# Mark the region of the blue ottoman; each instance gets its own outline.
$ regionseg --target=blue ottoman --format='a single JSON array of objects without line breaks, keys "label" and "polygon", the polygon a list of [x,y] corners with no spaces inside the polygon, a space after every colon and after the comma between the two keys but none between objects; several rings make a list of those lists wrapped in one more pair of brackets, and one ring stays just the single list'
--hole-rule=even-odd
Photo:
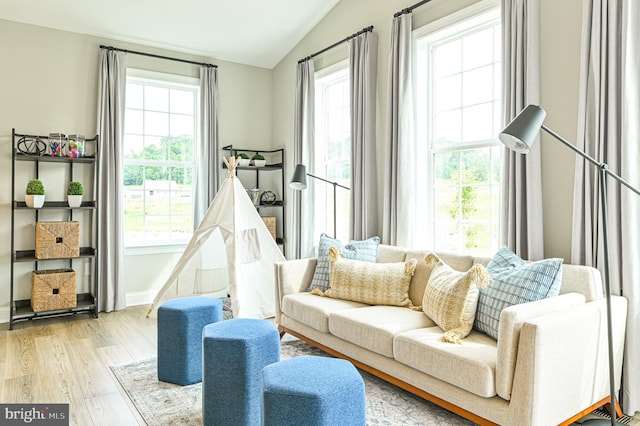
[{"label": "blue ottoman", "polygon": [[263,426],[269,426],[323,426],[346,425],[353,426],[366,424],[365,388],[363,379],[355,367],[347,360],[314,356],[302,356],[285,360],[265,367],[262,372],[263,378],[262,386],[263,400]]},{"label": "blue ottoman", "polygon": [[237,318],[205,326],[203,333],[203,373],[202,406],[204,425],[232,426],[261,425],[261,371],[266,366],[280,360],[280,342],[278,330],[268,320]]},{"label": "blue ottoman", "polygon": [[223,320],[222,303],[219,299],[199,296],[172,299],[165,302],[158,308],[157,333],[157,367],[159,380],[180,385],[188,385],[202,381],[202,332],[205,325]]}]

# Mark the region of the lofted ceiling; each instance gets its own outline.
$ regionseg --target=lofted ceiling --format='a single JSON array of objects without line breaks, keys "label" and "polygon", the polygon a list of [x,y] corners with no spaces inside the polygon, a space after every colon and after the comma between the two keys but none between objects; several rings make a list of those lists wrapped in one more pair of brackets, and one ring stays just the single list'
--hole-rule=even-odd
[{"label": "lofted ceiling", "polygon": [[14,21],[128,42],[272,69],[340,0],[333,0],[123,0],[1,0],[0,19]]}]

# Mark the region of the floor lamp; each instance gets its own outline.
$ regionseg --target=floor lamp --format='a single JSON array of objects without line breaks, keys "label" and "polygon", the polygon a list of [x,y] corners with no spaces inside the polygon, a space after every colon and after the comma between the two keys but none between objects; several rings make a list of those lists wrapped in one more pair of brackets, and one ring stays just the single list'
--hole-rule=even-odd
[{"label": "floor lamp", "polygon": [[337,233],[336,208],[337,210],[336,201],[336,188],[339,187],[349,190],[351,189],[336,182],[327,180],[323,178],[316,176],[306,172],[306,166],[302,164],[297,164],[289,184],[290,187],[295,190],[303,190],[307,188],[307,176],[320,180],[329,184],[333,185],[333,226],[334,228],[333,237],[337,239]]},{"label": "floor lamp", "polygon": [[542,124],[547,113],[538,105],[528,105],[519,115],[514,118],[500,134],[499,138],[504,145],[515,152],[526,154],[532,147],[539,130],[542,129],[586,160],[598,169],[598,175],[600,191],[600,205],[602,213],[604,246],[604,282],[606,299],[607,319],[608,347],[609,369],[611,420],[597,419],[587,421],[582,424],[592,426],[609,424],[617,426],[616,417],[615,378],[613,355],[613,344],[611,318],[611,294],[609,270],[610,263],[608,241],[608,227],[606,197],[607,176],[611,177],[640,196],[640,191],[619,176],[609,170],[607,164],[599,162]]}]

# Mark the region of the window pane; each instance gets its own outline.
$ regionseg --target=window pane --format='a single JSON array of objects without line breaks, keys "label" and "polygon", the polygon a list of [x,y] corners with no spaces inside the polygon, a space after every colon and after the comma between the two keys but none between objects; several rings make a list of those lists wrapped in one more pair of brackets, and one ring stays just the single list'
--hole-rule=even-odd
[{"label": "window pane", "polygon": [[150,135],[155,135],[160,136],[169,134],[168,122],[169,115],[166,113],[164,113],[145,111],[144,116],[145,124],[144,122],[145,134]]},{"label": "window pane", "polygon": [[135,158],[142,158],[144,146],[144,140],[143,136],[139,135],[131,134],[125,134],[123,143],[124,147],[123,151],[124,157],[128,159]]},{"label": "window pane", "polygon": [[490,179],[491,157],[490,159],[491,148],[485,148],[481,149],[475,149],[462,151],[462,158],[463,175],[462,184],[467,184],[488,183]]},{"label": "window pane", "polygon": [[489,64],[493,62],[493,48],[494,44],[493,35],[493,28],[491,27],[470,35],[463,38],[463,68],[467,70],[484,65]]},{"label": "window pane", "polygon": [[177,113],[190,115],[194,115],[194,93],[190,91],[171,89],[170,92],[170,111],[173,113]]},{"label": "window pane", "polygon": [[167,147],[165,142],[164,142],[166,138],[157,136],[145,136],[144,160],[154,160],[163,161],[167,159]]},{"label": "window pane", "polygon": [[461,41],[458,39],[437,47],[434,50],[434,55],[435,59],[434,64],[434,70],[435,78],[439,78],[461,72],[462,70],[461,64],[462,58],[461,45],[462,47]]},{"label": "window pane", "polygon": [[130,108],[143,109],[143,86],[138,84],[128,83],[126,86],[126,97],[125,95],[126,108]]},{"label": "window pane", "polygon": [[169,216],[157,216],[147,215],[145,221],[145,234],[146,239],[150,240],[161,241],[170,241],[170,237],[171,221]]},{"label": "window pane", "polygon": [[485,102],[489,102],[494,99],[493,86],[493,81],[494,77],[493,73],[494,67],[491,65],[479,68],[464,73],[462,85],[463,85],[463,101],[464,105],[472,105]]},{"label": "window pane", "polygon": [[173,136],[193,136],[194,132],[194,125],[193,116],[172,114],[170,120],[170,127],[171,129],[170,134]]},{"label": "window pane", "polygon": [[434,142],[437,147],[454,145],[462,141],[462,110],[458,109],[436,114],[433,126],[434,130]]},{"label": "window pane", "polygon": [[459,225],[455,222],[449,221],[436,221],[434,224],[434,250],[442,252],[459,252],[459,243],[461,234],[459,229]]},{"label": "window pane", "polygon": [[488,103],[464,108],[463,107],[462,118],[463,123],[462,128],[462,142],[468,142],[481,141],[494,139],[498,136],[493,131],[493,103]]},{"label": "window pane", "polygon": [[152,86],[145,86],[145,92],[144,90],[145,100],[145,110],[168,112],[169,110],[169,90],[165,88],[156,87]]},{"label": "window pane", "polygon": [[457,74],[452,76],[437,80],[435,86],[435,110],[438,112],[460,107],[462,99],[461,92],[462,87],[461,84],[461,74]]},{"label": "window pane", "polygon": [[125,134],[143,134],[143,111],[137,110],[127,109],[125,112]]},{"label": "window pane", "polygon": [[142,186],[144,179],[144,170],[143,166],[137,165],[125,165],[123,168],[125,190],[130,189],[129,186]]}]

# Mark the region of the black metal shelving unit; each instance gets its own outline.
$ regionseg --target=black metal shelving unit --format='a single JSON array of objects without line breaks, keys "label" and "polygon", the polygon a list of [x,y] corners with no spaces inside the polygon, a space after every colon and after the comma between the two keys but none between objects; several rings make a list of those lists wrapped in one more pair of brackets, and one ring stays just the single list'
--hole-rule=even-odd
[{"label": "black metal shelving unit", "polygon": [[[79,158],[61,157],[23,153],[18,150],[18,141],[23,138],[47,140],[48,136],[21,134],[12,129],[12,180],[11,239],[10,306],[9,329],[13,329],[16,322],[83,313],[91,314],[97,318],[99,309],[98,301],[99,289],[99,280],[97,264],[98,252],[97,214],[99,189],[97,178],[99,135],[84,141],[89,146],[93,145],[93,154]],[[33,271],[43,270],[47,263],[54,261],[65,261],[71,270],[75,259],[82,259],[90,265],[90,272],[87,276],[88,292],[80,293],[76,292],[77,307],[39,312],[34,312],[31,308],[31,299],[16,300],[16,275],[15,266],[19,263],[33,263]],[[24,215],[30,213],[34,215],[34,226],[41,212],[52,212],[56,211],[60,220],[73,221],[73,211],[90,211],[90,223],[81,223],[83,231],[91,233],[90,241],[92,245],[88,247],[80,247],[78,258],[40,259],[35,258],[35,248],[16,249],[16,214]],[[19,163],[33,165],[31,176],[39,179],[41,163],[54,163],[63,167],[68,167],[70,180],[73,180],[74,167],[82,164],[92,167],[91,193],[95,200],[85,201],[78,207],[71,208],[66,201],[46,201],[41,208],[29,208],[24,201],[16,200],[16,171]]]},{"label": "black metal shelving unit", "polygon": [[[255,173],[255,186],[260,189],[260,173],[265,172],[275,172],[279,171],[281,175],[280,184],[280,189],[281,199],[277,200],[271,204],[259,204],[256,207],[261,215],[269,209],[281,209],[281,223],[277,223],[276,228],[276,241],[278,245],[282,247],[282,252],[285,253],[286,231],[286,223],[285,202],[284,198],[285,194],[285,178],[284,174],[285,154],[284,148],[272,150],[259,150],[253,149],[237,148],[232,145],[223,146],[223,150],[228,151],[228,156],[236,157],[240,153],[244,153],[248,154],[250,158],[255,154],[261,154],[270,157],[276,157],[276,162],[269,163],[262,167],[257,167],[252,165],[246,166],[237,166],[235,170],[251,172]],[[227,166],[223,165],[224,169]]]}]

